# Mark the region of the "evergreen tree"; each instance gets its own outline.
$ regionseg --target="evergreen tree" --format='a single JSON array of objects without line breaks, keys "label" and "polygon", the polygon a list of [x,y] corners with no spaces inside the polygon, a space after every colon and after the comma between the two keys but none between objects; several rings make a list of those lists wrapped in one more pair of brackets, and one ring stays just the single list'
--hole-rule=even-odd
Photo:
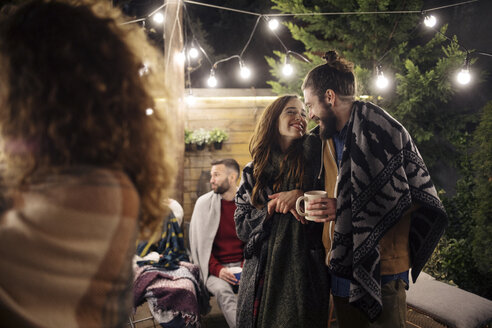
[{"label": "evergreen tree", "polygon": [[484,107],[479,127],[471,134],[465,133],[459,138],[458,149],[463,155],[458,163],[461,175],[457,182],[456,194],[452,196],[441,195],[442,200],[448,214],[449,224],[445,234],[423,270],[439,279],[457,285],[461,288],[492,300],[492,253],[490,246],[492,239],[492,205],[490,201],[492,194],[492,101]]},{"label": "evergreen tree", "polygon": [[[294,39],[301,41],[305,47],[305,55],[313,63],[304,63],[292,57],[291,62],[296,68],[296,77],[287,79],[281,75],[279,62],[283,62],[285,55],[279,52],[274,53],[280,60],[273,57],[267,58],[272,73],[279,81],[268,81],[276,93],[299,93],[302,80],[308,70],[323,62],[321,56],[328,50],[335,49],[344,57],[355,63],[355,70],[359,95],[368,95],[369,99],[386,109],[407,128],[417,143],[421,153],[432,173],[438,160],[455,162],[456,158],[453,145],[472,118],[466,108],[453,107],[450,101],[455,91],[454,75],[463,63],[466,55],[459,47],[455,37],[451,41],[444,36],[447,27],[443,26],[439,32],[433,33],[423,28],[421,22],[423,17],[418,14],[360,14],[358,15],[315,15],[297,16],[295,21],[285,22]],[[405,11],[422,10],[422,0],[399,1],[395,0],[376,1],[368,0],[347,1],[343,0],[272,0],[276,4],[273,8],[285,13]],[[381,93],[374,84],[377,64],[382,64],[386,77],[392,77],[391,87]]]},{"label": "evergreen tree", "polygon": [[[474,134],[474,151],[472,159],[475,181],[475,193],[476,201],[472,215],[474,220],[475,225],[472,229],[474,237],[473,240],[473,257],[481,273],[489,275],[491,281],[492,279],[492,250],[490,246],[492,243],[492,143],[492,100],[484,107],[480,123]],[[492,298],[492,290],[489,291]],[[492,285],[488,287],[492,289]]]},{"label": "evergreen tree", "polygon": [[[449,227],[425,269],[435,277],[456,284],[460,287],[488,298],[492,298],[492,254],[490,247],[492,232],[492,212],[490,201],[492,194],[492,120],[492,102],[485,107],[480,125],[470,142],[476,118],[465,105],[455,105],[457,88],[454,76],[463,64],[466,54],[459,48],[457,37],[445,38],[447,26],[443,26],[435,33],[421,25],[423,17],[417,14],[380,14],[376,15],[318,15],[296,16],[294,21],[284,22],[294,38],[304,44],[306,57],[311,60],[310,64],[290,58],[291,64],[295,65],[296,76],[288,79],[281,75],[280,67],[286,55],[276,51],[273,57],[267,58],[272,74],[279,80],[268,82],[276,93],[300,93],[302,79],[310,69],[324,61],[320,58],[326,51],[333,49],[355,64],[359,95],[368,95],[370,100],[382,106],[404,125],[415,140],[435,180],[437,169],[443,165],[452,165],[458,168],[461,176],[456,187],[456,194],[451,196],[441,195],[449,217]],[[402,11],[422,9],[422,0],[377,0],[272,0],[275,4],[274,8],[284,13]],[[393,77],[389,88],[383,92],[375,88],[374,82],[377,64],[382,64],[386,77]]]}]

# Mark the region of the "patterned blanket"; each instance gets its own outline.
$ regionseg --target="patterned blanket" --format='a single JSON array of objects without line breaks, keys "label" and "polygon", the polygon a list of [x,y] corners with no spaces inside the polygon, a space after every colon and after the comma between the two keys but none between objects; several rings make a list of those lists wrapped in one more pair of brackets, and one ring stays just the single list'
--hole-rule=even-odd
[{"label": "patterned blanket", "polygon": [[157,230],[148,242],[140,243],[137,249],[139,256],[134,257],[134,304],[135,308],[147,301],[153,317],[164,327],[172,328],[177,327],[200,327],[200,311],[208,306],[208,296],[201,280],[199,267],[190,263],[184,244],[182,231],[172,211],[161,229]]},{"label": "patterned blanket", "polygon": [[381,291],[379,241],[390,228],[395,225],[405,212],[414,205],[418,205],[417,210],[413,211],[409,238],[412,267],[412,277],[415,281],[438,242],[447,224],[447,217],[441,202],[438,197],[428,171],[415,145],[408,132],[384,110],[370,103],[355,102],[348,126],[347,138],[343,152],[338,184],[337,203],[337,219],[335,227],[332,256],[329,266],[330,270],[337,275],[351,280],[349,302],[358,307],[373,321],[382,310]]},{"label": "patterned blanket", "polygon": [[190,262],[184,245],[183,234],[176,218],[172,212],[168,216],[167,223],[163,224],[160,240],[153,241],[152,239],[147,242],[142,242],[137,248],[137,253],[141,258],[154,251],[161,255],[158,261],[148,260],[137,261],[138,266],[147,265],[152,265],[155,267],[163,268],[171,270],[179,268],[179,262],[183,261]]},{"label": "patterned blanket", "polygon": [[[198,266],[192,264],[187,262],[179,262],[179,267],[173,270],[169,270],[148,265],[139,266],[136,262],[141,258],[135,255],[134,264],[134,270],[135,274],[134,283],[134,304],[135,308],[147,301],[151,312],[155,320],[159,322],[163,327],[200,327],[200,306],[198,300],[201,291],[199,279],[200,275]],[[148,256],[152,257],[153,253]]]}]

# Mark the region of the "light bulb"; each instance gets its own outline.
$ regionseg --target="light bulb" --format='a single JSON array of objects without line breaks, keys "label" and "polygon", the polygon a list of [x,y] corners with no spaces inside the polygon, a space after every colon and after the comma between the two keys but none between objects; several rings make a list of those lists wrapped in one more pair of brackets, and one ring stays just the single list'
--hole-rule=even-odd
[{"label": "light bulb", "polygon": [[269,19],[268,25],[271,30],[275,30],[277,29],[279,25],[279,21],[276,19],[271,19],[270,21]]},{"label": "light bulb", "polygon": [[184,63],[186,58],[184,52],[182,51],[178,52],[177,52],[175,56],[175,60],[180,63]]},{"label": "light bulb", "polygon": [[248,79],[251,75],[251,70],[247,67],[245,66],[241,66],[240,71],[240,76],[244,79]]},{"label": "light bulb", "polygon": [[193,47],[191,48],[190,49],[188,53],[190,57],[194,59],[198,57],[199,55],[199,53],[197,49]]},{"label": "light bulb", "polygon": [[217,86],[217,80],[214,75],[212,75],[208,78],[207,82],[208,86],[212,88]]},{"label": "light bulb", "polygon": [[381,73],[377,78],[376,84],[379,89],[384,89],[388,86],[389,82],[387,78]]},{"label": "light bulb", "polygon": [[428,27],[430,28],[435,26],[437,22],[437,21],[436,17],[432,15],[429,15],[424,18],[424,24]]},{"label": "light bulb", "polygon": [[471,76],[469,70],[467,69],[463,69],[458,73],[457,78],[457,82],[463,85],[464,85],[468,84],[471,80]]},{"label": "light bulb", "polygon": [[188,94],[190,95],[187,95],[185,99],[186,103],[190,106],[194,105],[196,101],[196,99],[192,94]]},{"label": "light bulb", "polygon": [[145,110],[147,116],[149,116],[153,114],[154,112],[155,111],[151,108],[147,108],[146,111]]},{"label": "light bulb", "polygon": [[164,15],[160,12],[158,12],[153,15],[153,19],[155,23],[162,24],[164,21]]},{"label": "light bulb", "polygon": [[284,76],[288,76],[292,75],[293,71],[293,69],[292,65],[291,65],[287,63],[283,66],[282,71],[282,72]]}]

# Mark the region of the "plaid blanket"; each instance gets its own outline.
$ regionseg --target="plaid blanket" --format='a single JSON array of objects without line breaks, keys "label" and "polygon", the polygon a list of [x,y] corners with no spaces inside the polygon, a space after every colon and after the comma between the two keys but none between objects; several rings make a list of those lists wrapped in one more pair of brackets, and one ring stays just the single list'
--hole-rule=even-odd
[{"label": "plaid blanket", "polygon": [[[164,327],[200,327],[200,306],[198,300],[202,291],[200,281],[199,267],[188,262],[179,262],[176,269],[170,270],[149,265],[139,266],[137,263],[141,257],[135,256],[134,263],[134,270],[135,274],[133,290],[134,290],[134,304],[135,308],[147,301],[151,312],[154,318]],[[149,258],[156,254],[150,253]]]},{"label": "plaid blanket", "polygon": [[139,209],[139,197],[132,183],[125,173],[87,166],[75,166],[61,170],[57,173],[38,173],[29,187],[16,194],[11,207],[0,216],[0,312],[0,327],[124,327],[127,323],[131,308],[132,259],[136,236],[136,225]]},{"label": "plaid blanket", "polygon": [[134,304],[135,308],[147,301],[153,317],[164,327],[200,327],[200,313],[208,310],[208,294],[201,280],[199,267],[190,263],[184,244],[182,231],[172,211],[160,230],[156,231],[148,242],[142,242],[137,248],[137,252],[140,256],[134,256]]}]

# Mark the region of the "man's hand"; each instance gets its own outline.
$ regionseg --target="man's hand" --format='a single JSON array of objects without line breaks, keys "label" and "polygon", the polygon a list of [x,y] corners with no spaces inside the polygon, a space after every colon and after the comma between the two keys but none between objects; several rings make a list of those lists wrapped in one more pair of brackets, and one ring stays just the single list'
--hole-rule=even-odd
[{"label": "man's hand", "polygon": [[308,202],[306,205],[306,212],[309,212],[309,216],[316,216],[315,222],[325,222],[334,221],[336,217],[336,198],[318,198]]},{"label": "man's hand", "polygon": [[227,267],[225,267],[221,269],[219,273],[219,278],[220,278],[233,285],[238,285],[239,283],[239,282],[234,275],[234,274],[229,271]]}]

